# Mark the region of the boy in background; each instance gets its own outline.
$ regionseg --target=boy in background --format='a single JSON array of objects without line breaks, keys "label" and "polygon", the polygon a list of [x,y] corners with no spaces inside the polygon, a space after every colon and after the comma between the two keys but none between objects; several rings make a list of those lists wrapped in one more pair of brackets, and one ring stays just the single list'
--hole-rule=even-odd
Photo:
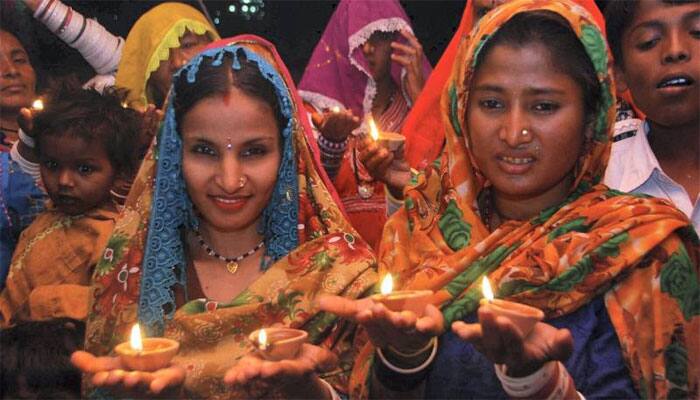
[{"label": "boy in background", "polygon": [[646,120],[622,119],[616,125],[616,133],[604,184],[621,191],[641,193],[670,200],[691,219],[696,231],[700,232],[700,202],[698,196],[700,183],[700,58],[700,1],[666,0],[623,0],[610,2],[606,8],[607,35],[616,63],[616,78],[619,91],[630,90],[635,106],[646,116]]}]

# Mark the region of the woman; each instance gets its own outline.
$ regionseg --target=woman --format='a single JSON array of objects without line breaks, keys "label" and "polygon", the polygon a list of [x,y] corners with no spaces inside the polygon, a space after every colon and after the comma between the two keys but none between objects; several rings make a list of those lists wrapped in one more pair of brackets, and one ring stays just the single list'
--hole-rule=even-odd
[{"label": "woman", "polygon": [[11,147],[19,138],[19,126],[17,120],[20,114],[20,108],[29,107],[36,98],[36,91],[37,77],[29,56],[23,45],[12,32],[2,29],[0,33],[0,76],[0,90],[2,94],[0,98],[0,151],[9,152]]},{"label": "woman", "polygon": [[[24,134],[20,136],[18,118],[23,107],[29,107],[36,96],[36,74],[26,50],[15,35],[4,29],[0,31],[0,209],[3,213],[0,217],[0,290],[4,287],[6,277],[14,250],[21,233],[44,208],[46,196],[31,174],[24,172],[22,163],[24,160],[16,161],[15,151],[10,155],[13,145],[21,140],[32,141]],[[38,164],[35,168],[38,176]]]},{"label": "woman", "polygon": [[[421,46],[413,35],[409,19],[398,1],[341,1],[331,18],[308,64],[299,86],[302,98],[313,107],[315,123],[320,132],[318,140],[323,162],[334,182],[350,220],[359,233],[375,248],[381,236],[381,231],[387,217],[387,209],[383,183],[373,180],[357,157],[354,137],[349,137],[350,132],[359,126],[360,118],[371,116],[381,130],[398,132],[411,105],[416,99],[431,68]],[[359,131],[367,134],[366,124]]]},{"label": "woman", "polygon": [[[559,396],[570,398],[578,396],[615,398],[648,397],[698,397],[698,346],[696,336],[700,322],[697,239],[683,214],[662,200],[623,194],[598,184],[604,171],[615,114],[611,60],[601,31],[585,8],[564,0],[556,2],[525,0],[505,4],[483,17],[473,34],[473,41],[461,43],[454,69],[443,94],[441,107],[446,123],[446,147],[438,165],[429,167],[406,193],[405,206],[389,220],[380,252],[380,270],[394,274],[403,288],[427,288],[435,291],[432,301],[442,312],[429,305],[424,318],[390,312],[380,305],[368,305],[335,298],[324,300],[323,308],[356,319],[368,328],[372,342],[381,348],[372,362],[370,347],[364,351],[365,361],[356,362],[356,395],[365,395],[369,376],[373,378],[372,391],[414,390],[424,397],[522,397],[545,398],[557,391]],[[526,337],[507,319],[497,318],[488,306],[479,308],[482,280],[487,275],[498,297],[534,306],[545,312],[545,319]],[[452,332],[440,336],[438,349],[432,340],[443,326],[451,326]]]},{"label": "woman", "polygon": [[[98,385],[149,383],[155,393],[167,386],[182,387],[186,397],[251,397],[279,395],[290,397],[324,397],[329,394],[314,370],[324,371],[330,362],[334,383],[341,389],[352,365],[351,333],[333,317],[320,312],[314,302],[319,294],[330,293],[355,298],[374,283],[374,259],[367,245],[356,235],[339,210],[306,140],[310,130],[290,77],[271,44],[254,36],[242,36],[215,43],[175,75],[170,101],[156,154],[151,153],[142,167],[94,277],[94,303],[88,319],[86,349],[95,355],[106,355],[125,338],[137,318],[149,334],[160,334],[180,340],[180,352],[170,367],[154,373],[138,372],[124,376],[117,358],[96,358],[88,353],[76,353],[72,359],[84,372],[95,373],[91,383]],[[309,331],[311,345],[306,346],[303,357],[292,363],[263,363],[253,355],[246,336],[253,330],[278,323]],[[297,375],[303,375],[309,382],[300,386]],[[337,366],[328,348],[341,359]],[[230,368],[227,380],[233,387],[224,384],[224,374]],[[262,385],[242,385],[253,379]],[[271,381],[258,377],[262,370]]]},{"label": "woman", "polygon": [[129,96],[127,101],[132,108],[143,109],[154,103],[158,108],[162,108],[173,74],[212,41],[220,38],[204,15],[189,5],[178,3],[163,3],[154,7],[140,17],[131,29],[124,45],[116,77],[116,86],[129,89]]}]

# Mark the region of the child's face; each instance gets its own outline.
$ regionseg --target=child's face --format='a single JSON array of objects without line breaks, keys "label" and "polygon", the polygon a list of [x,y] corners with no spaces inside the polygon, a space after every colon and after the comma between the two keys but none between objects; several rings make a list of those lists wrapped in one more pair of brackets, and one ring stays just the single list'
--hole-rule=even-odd
[{"label": "child's face", "polygon": [[700,113],[700,26],[700,3],[673,5],[655,1],[639,1],[636,14],[628,29],[624,33],[622,39],[623,64],[617,69],[621,87],[627,86],[630,90],[635,103],[650,120],[660,125],[670,127],[697,124]]},{"label": "child's face", "polygon": [[50,197],[56,208],[69,215],[78,215],[101,206],[110,199],[110,191],[115,181],[116,173],[110,161],[105,148],[98,140],[88,141],[74,135],[66,134],[64,135],[52,135],[41,138],[40,146],[41,150],[41,173],[43,182]]}]

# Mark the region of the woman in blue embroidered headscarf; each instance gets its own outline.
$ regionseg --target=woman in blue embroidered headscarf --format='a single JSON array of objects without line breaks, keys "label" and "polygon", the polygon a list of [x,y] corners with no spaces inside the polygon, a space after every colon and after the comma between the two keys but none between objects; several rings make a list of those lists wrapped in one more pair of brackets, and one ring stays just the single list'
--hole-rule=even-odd
[{"label": "woman in blue embroidered headscarf", "polygon": [[[373,254],[345,219],[308,142],[310,130],[291,79],[271,43],[250,35],[216,42],[176,74],[158,144],[146,158],[93,278],[93,301],[87,325],[86,352],[74,353],[73,362],[91,376],[84,391],[91,394],[93,386],[148,386],[151,392],[180,389],[184,397],[324,397],[333,393],[314,371],[327,372],[334,386],[342,391],[353,360],[350,331],[332,316],[319,311],[315,298],[328,293],[357,298],[371,286],[375,279]],[[180,351],[169,368],[158,371],[125,373],[117,358],[108,356],[116,344],[126,340],[131,327],[137,320],[149,335],[172,337],[180,342]],[[264,362],[252,355],[252,347],[245,338],[254,329],[279,324],[309,331],[309,344],[305,345],[302,355],[293,363]]]}]

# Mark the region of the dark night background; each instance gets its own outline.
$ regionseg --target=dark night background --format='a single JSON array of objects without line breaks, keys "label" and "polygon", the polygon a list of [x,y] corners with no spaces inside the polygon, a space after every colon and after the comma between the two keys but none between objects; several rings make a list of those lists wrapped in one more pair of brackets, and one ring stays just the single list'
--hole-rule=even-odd
[{"label": "dark night background", "polygon": [[[217,28],[222,38],[243,33],[257,34],[273,42],[297,82],[300,78],[313,49],[320,38],[327,22],[339,1],[323,0],[291,1],[287,0],[204,0],[205,4],[212,19],[218,20]],[[23,42],[31,48],[33,61],[41,75],[58,76],[74,73],[82,80],[88,80],[94,73],[77,52],[64,44],[41,24],[36,22],[20,0],[2,0],[2,23],[4,28],[19,33]],[[414,30],[432,64],[436,63],[457,28],[465,4],[464,0],[441,1],[433,0],[405,0],[400,2],[411,19]],[[130,28],[139,16],[162,1],[131,0],[119,1],[87,1],[63,0],[63,2],[88,17],[95,18],[112,33],[126,38]],[[246,5],[257,5],[255,14],[243,14],[240,9]],[[199,9],[197,1],[182,1]],[[234,6],[236,12],[229,12],[229,6]]]}]

